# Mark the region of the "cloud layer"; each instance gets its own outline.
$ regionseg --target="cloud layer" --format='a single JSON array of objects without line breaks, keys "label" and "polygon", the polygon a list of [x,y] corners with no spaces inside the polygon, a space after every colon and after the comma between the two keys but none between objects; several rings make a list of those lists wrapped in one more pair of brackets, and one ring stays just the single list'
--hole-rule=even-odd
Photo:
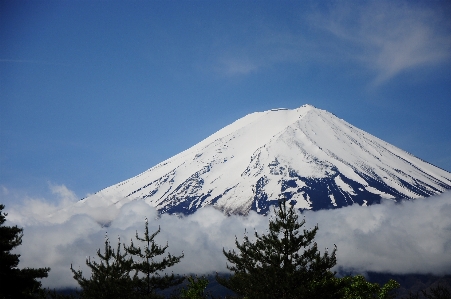
[{"label": "cloud layer", "polygon": [[[44,286],[55,287],[77,286],[69,268],[71,264],[82,269],[89,275],[85,265],[85,260],[87,256],[95,257],[97,249],[102,248],[106,232],[115,247],[117,243],[116,238],[120,237],[123,243],[128,243],[137,231],[142,234],[144,226],[144,219],[148,217],[150,230],[155,231],[161,226],[161,232],[157,237],[158,244],[169,244],[168,252],[177,256],[183,252],[185,256],[180,263],[171,269],[175,273],[210,273],[216,271],[226,271],[226,261],[221,250],[234,248],[235,235],[240,241],[246,230],[252,233],[254,229],[261,233],[266,232],[269,218],[252,213],[245,217],[233,216],[228,218],[214,208],[204,208],[192,215],[180,218],[175,216],[163,215],[159,217],[155,209],[144,202],[137,201],[124,205],[121,209],[105,210],[87,207],[85,211],[75,208],[73,192],[62,186],[51,186],[60,198],[59,205],[49,205],[44,200],[28,198],[19,204],[7,206],[5,210],[9,213],[7,225],[15,224],[24,227],[23,243],[17,250],[21,255],[20,267],[51,267],[49,278],[43,280]],[[305,217],[307,229],[319,224],[319,230],[316,238],[320,249],[331,248],[336,244],[338,248],[337,255],[338,263],[337,267],[361,273],[367,271],[380,271],[396,273],[422,273],[449,274],[451,267],[451,198],[451,191],[439,196],[396,204],[390,201],[369,207],[353,206],[340,209],[314,212],[306,211],[300,217]],[[105,221],[105,212],[114,218],[109,227],[105,227],[99,224]]]}]

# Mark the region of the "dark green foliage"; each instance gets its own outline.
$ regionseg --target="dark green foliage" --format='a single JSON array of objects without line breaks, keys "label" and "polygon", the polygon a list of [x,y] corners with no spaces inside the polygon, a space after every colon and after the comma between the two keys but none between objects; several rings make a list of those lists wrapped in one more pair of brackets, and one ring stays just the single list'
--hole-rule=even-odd
[{"label": "dark green foliage", "polygon": [[99,298],[162,298],[155,292],[181,283],[184,279],[171,275],[162,275],[161,272],[179,262],[183,255],[176,257],[168,253],[167,257],[163,257],[159,262],[154,259],[164,254],[168,246],[161,247],[155,243],[154,238],[160,231],[160,228],[154,233],[150,235],[148,229],[148,224],[146,219],[144,238],[140,238],[136,232],[137,240],[145,243],[145,248],[136,247],[131,240],[131,246],[124,246],[124,253],[121,252],[121,244],[120,239],[116,250],[113,250],[108,239],[105,240],[105,247],[103,255],[98,249],[97,254],[100,259],[100,263],[88,258],[85,262],[91,270],[91,278],[84,278],[81,270],[75,270],[71,267],[74,277],[82,288],[80,295],[82,299]]},{"label": "dark green foliage", "polygon": [[160,228],[152,234],[149,234],[147,218],[145,224],[144,238],[139,237],[138,232],[136,232],[136,239],[144,244],[144,249],[135,246],[132,241],[129,247],[124,245],[126,252],[137,258],[132,265],[132,269],[136,271],[139,274],[136,280],[136,291],[139,295],[143,295],[149,297],[155,296],[156,290],[162,290],[179,284],[185,279],[182,277],[177,277],[173,274],[169,275],[166,274],[162,275],[161,272],[179,262],[183,256],[174,256],[169,253],[159,261],[156,261],[155,258],[163,255],[168,247],[168,245],[162,247],[156,244],[154,239],[156,235],[160,233]]},{"label": "dark green foliage", "polygon": [[231,265],[227,266],[234,274],[228,279],[217,276],[218,282],[236,293],[249,299],[258,298],[262,299],[285,298],[338,298],[343,287],[343,282],[335,278],[335,274],[329,270],[336,264],[336,247],[331,253],[326,250],[322,256],[314,240],[318,227],[311,230],[301,229],[306,220],[298,221],[298,216],[293,206],[286,208],[287,203],[283,199],[275,211],[275,219],[270,220],[268,234],[261,235],[255,232],[256,241],[252,242],[246,234],[242,243],[235,241],[238,251],[222,251]]},{"label": "dark green foliage", "polygon": [[189,276],[188,278],[187,276],[188,283],[187,288],[180,291],[181,295],[180,297],[182,298],[191,299],[203,299],[207,298],[207,295],[205,294],[205,290],[209,283],[208,279],[204,278],[206,277],[201,277],[201,278]]},{"label": "dark green foliage", "polygon": [[75,278],[82,289],[81,298],[133,298],[134,282],[136,275],[131,275],[133,260],[127,256],[127,253],[121,253],[121,244],[119,240],[117,250],[113,250],[107,237],[103,254],[98,249],[97,255],[101,261],[98,262],[89,258],[85,261],[91,271],[91,278],[84,278],[81,270],[74,270],[71,264],[71,269]]},{"label": "dark green foliage", "polygon": [[22,243],[23,229],[16,226],[4,226],[7,214],[2,212],[4,208],[4,204],[0,204],[0,281],[1,285],[0,290],[0,299],[7,299],[11,298],[15,299],[26,298],[33,298],[39,295],[42,291],[41,282],[35,279],[47,277],[50,270],[50,268],[42,268],[34,269],[32,268],[18,269],[19,259],[20,255],[9,252]]},{"label": "dark green foliage", "polygon": [[361,275],[354,276],[349,276],[339,279],[346,284],[343,291],[342,299],[391,299],[396,298],[395,290],[399,287],[399,283],[393,280],[389,281],[381,287],[378,283],[373,283],[369,282]]}]

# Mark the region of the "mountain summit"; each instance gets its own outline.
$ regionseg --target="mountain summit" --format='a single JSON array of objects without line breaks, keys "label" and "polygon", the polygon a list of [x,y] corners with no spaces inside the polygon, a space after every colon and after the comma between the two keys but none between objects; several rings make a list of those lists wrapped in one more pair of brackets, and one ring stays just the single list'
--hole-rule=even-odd
[{"label": "mountain summit", "polygon": [[143,200],[155,207],[162,213],[180,213],[189,214],[204,206],[212,205],[228,214],[245,214],[252,209],[264,215],[282,194],[289,199],[296,208],[317,210],[342,207],[354,204],[367,205],[378,203],[384,198],[396,201],[434,195],[451,188],[451,174],[422,160],[359,129],[332,114],[308,105],[295,109],[276,109],[250,114],[225,127],[192,147],[134,177],[105,189],[82,200],[79,204],[101,198],[112,204],[120,206],[134,200]]}]

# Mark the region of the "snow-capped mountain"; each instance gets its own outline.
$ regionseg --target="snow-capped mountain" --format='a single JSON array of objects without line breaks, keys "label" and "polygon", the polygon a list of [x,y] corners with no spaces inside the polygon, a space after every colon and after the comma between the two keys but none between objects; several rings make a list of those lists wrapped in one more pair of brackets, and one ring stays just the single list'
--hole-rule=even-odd
[{"label": "snow-capped mountain", "polygon": [[79,202],[81,204],[101,198],[109,204],[120,206],[134,200],[143,200],[155,207],[162,213],[180,213],[189,214],[206,205],[212,205],[228,213],[246,214],[251,209],[263,214],[268,212],[269,206],[275,204],[280,195],[290,199],[296,208],[316,210],[341,207],[354,204],[365,205],[379,203],[382,197],[396,201],[434,195],[451,188],[451,173],[434,166],[353,126],[332,114],[309,105],[305,105],[297,109],[277,109],[249,114],[220,130],[199,143],[134,177],[107,188]]}]

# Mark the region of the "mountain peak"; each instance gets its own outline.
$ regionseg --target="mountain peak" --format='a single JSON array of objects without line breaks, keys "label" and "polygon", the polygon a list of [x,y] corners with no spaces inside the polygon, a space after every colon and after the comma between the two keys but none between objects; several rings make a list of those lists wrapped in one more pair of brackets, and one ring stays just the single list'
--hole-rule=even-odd
[{"label": "mountain peak", "polygon": [[282,108],[246,115],[183,152],[155,166],[135,177],[105,189],[82,201],[105,200],[119,206],[133,200],[144,200],[163,213],[192,213],[203,206],[212,205],[229,214],[246,214],[251,209],[263,214],[282,196],[292,201],[296,208],[316,210],[341,207],[354,204],[367,205],[378,203],[384,198],[395,200],[410,199],[437,194],[451,188],[451,174],[425,162],[353,126],[330,113],[307,104],[292,110]]},{"label": "mountain peak", "polygon": [[301,108],[311,108],[318,109],[316,107],[310,104],[305,104],[300,107]]}]

